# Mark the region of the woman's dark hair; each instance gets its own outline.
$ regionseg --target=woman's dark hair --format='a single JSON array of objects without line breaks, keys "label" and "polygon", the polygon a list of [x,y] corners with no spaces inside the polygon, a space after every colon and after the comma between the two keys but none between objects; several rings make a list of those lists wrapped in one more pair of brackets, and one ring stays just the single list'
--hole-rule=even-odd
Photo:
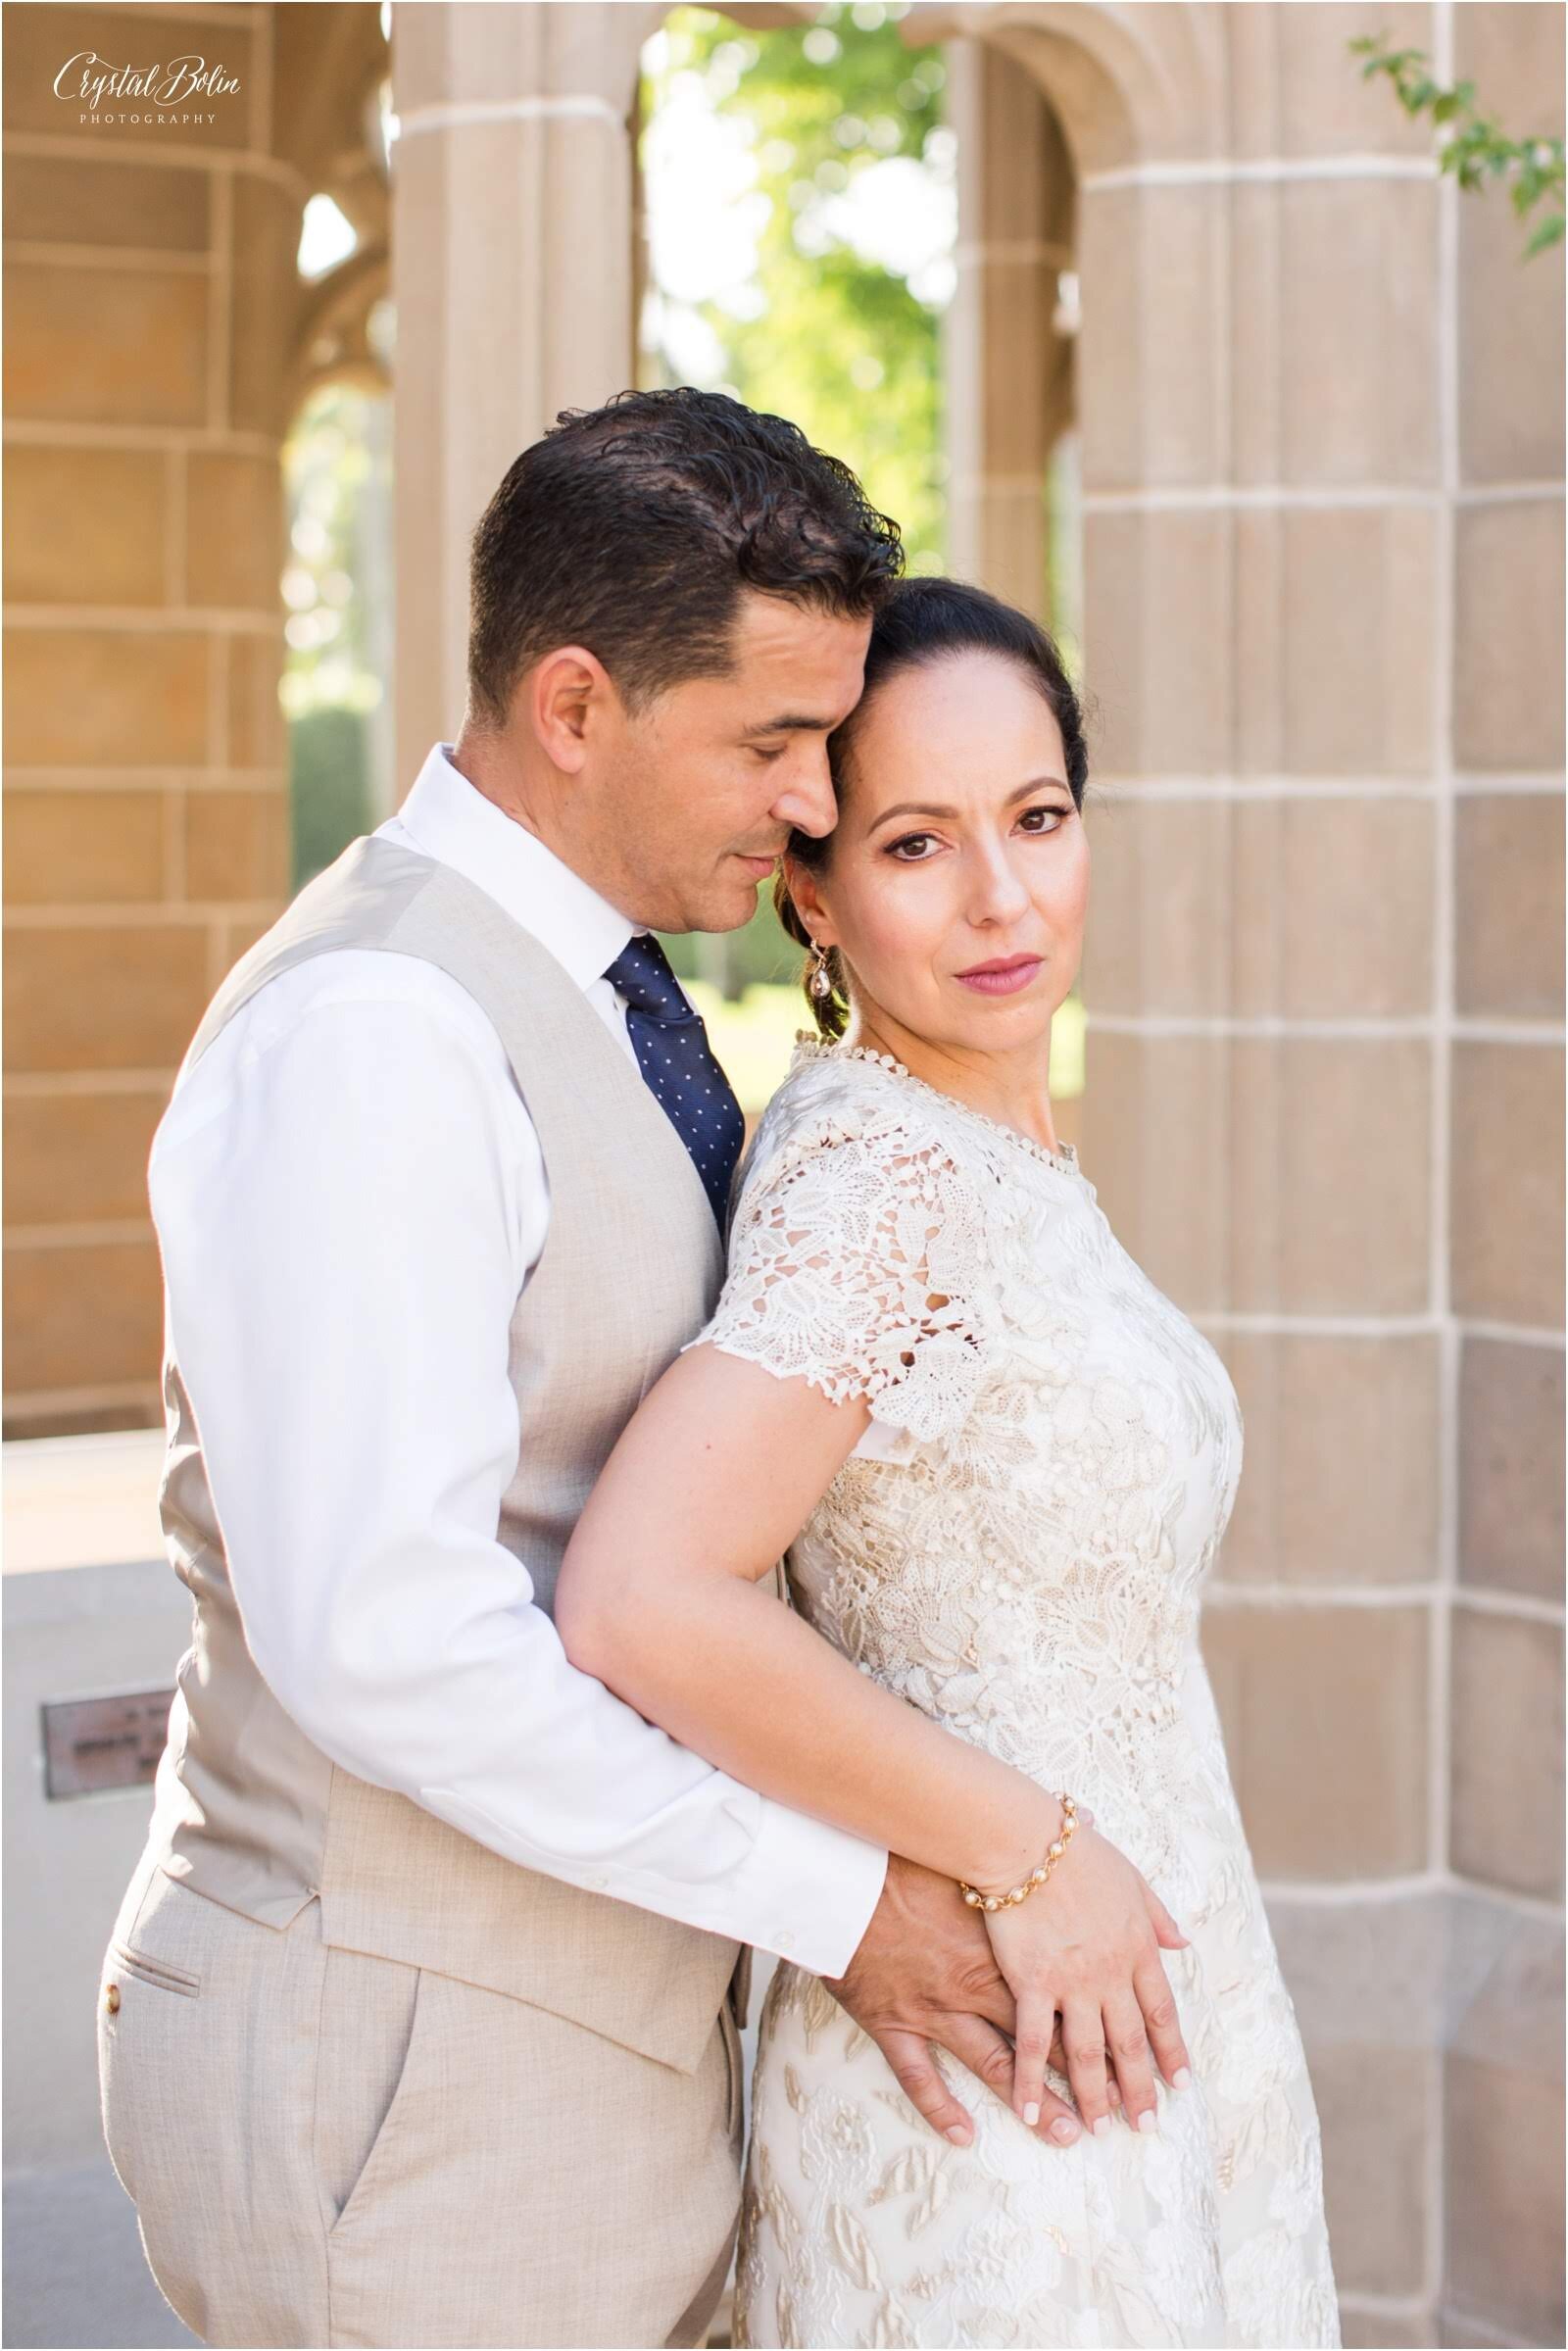
[{"label": "woman's dark hair", "polygon": [[796,425],[717,393],[680,388],[625,392],[593,412],[563,412],[554,427],[514,460],[478,523],[471,542],[468,677],[473,714],[482,723],[503,723],[518,679],[555,646],[580,643],[595,653],[633,710],[679,682],[730,670],[736,609],[746,588],[776,594],[812,609],[857,617],[871,613],[904,568],[899,526],[871,507],[852,470],[809,444]]},{"label": "woman's dark hair", "polygon": [[[1062,736],[1068,784],[1081,810],[1089,773],[1082,704],[1051,637],[1032,617],[978,588],[947,577],[913,577],[897,583],[876,612],[864,666],[864,687],[856,708],[827,740],[830,768],[840,810],[844,808],[858,736],[876,695],[901,673],[966,652],[985,652],[1011,661],[1035,684],[1056,718]],[[825,955],[831,993],[806,996],[819,1031],[831,1040],[843,1036],[850,1011],[846,974],[836,949]],[[795,831],[785,853],[810,871],[820,871],[830,859],[833,836],[816,837]],[[809,951],[811,938],[796,908],[781,868],[774,885],[774,905],[785,932]],[[802,976],[805,985],[814,966],[809,956]]]}]

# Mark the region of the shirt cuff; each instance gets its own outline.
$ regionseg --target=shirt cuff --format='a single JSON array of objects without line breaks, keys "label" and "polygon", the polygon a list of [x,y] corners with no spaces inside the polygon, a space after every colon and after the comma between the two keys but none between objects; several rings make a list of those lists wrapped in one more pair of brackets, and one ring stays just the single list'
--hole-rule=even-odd
[{"label": "shirt cuff", "polygon": [[737,1929],[742,1938],[822,1977],[842,1977],[864,1934],[882,1894],[889,1860],[886,1849],[764,1797],[758,1834],[748,1858],[726,1887],[726,1907],[744,1923]]}]

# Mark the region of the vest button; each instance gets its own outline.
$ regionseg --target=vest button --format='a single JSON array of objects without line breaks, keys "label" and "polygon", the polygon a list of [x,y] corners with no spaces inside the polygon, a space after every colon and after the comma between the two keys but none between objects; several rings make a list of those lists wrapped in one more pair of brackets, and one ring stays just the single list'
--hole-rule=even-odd
[{"label": "vest button", "polygon": [[105,1988],[104,1998],[106,2009],[110,2015],[118,2014],[121,2004],[121,1996],[118,1984],[111,1982]]}]

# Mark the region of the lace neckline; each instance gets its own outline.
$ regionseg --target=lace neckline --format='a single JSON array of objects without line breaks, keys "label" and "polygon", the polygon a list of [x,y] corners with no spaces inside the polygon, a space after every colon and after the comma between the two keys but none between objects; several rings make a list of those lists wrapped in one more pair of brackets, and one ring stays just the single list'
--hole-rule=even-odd
[{"label": "lace neckline", "polygon": [[864,1046],[850,1046],[801,1032],[797,1034],[796,1057],[841,1060],[859,1060],[882,1067],[970,1119],[975,1120],[1058,1172],[1082,1175],[1075,1147],[1070,1142],[1054,1151],[1021,1132],[958,1100],[920,1078],[893,1056]]}]

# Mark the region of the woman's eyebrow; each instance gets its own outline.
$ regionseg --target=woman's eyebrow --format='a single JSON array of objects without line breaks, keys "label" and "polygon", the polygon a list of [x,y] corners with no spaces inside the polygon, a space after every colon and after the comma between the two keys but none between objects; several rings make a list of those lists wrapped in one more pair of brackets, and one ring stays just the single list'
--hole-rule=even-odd
[{"label": "woman's eyebrow", "polygon": [[[867,829],[872,832],[896,817],[912,815],[939,818],[954,818],[960,812],[944,805],[905,803],[897,805],[881,812]],[[1008,794],[1004,806],[1010,807],[1050,785],[1055,785],[1070,793],[1070,787],[1063,778],[1054,775],[1046,775],[1027,779]]]}]

